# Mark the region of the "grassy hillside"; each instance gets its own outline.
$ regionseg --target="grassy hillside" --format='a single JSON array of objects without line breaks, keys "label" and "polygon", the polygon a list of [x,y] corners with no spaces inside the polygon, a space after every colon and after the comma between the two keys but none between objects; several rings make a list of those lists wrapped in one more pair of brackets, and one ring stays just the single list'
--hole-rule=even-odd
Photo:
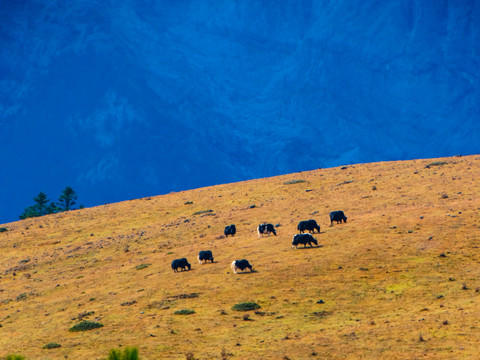
[{"label": "grassy hillside", "polygon": [[[480,257],[479,253],[480,237],[480,155],[450,158],[365,164],[318,170],[198,189],[41,217],[2,225],[8,230],[0,233],[0,356],[16,353],[31,359],[103,359],[111,348],[138,346],[142,359],[350,359],[368,358],[468,359],[476,357],[480,346]],[[321,227],[318,247],[291,249],[291,242],[299,220],[317,219]],[[230,268],[231,260],[247,258],[256,271],[234,275]],[[257,237],[256,226],[265,221],[277,225],[278,236]],[[185,256],[193,266],[191,271],[174,273],[170,267],[171,260]],[[104,327],[82,332],[69,332],[70,328],[82,320],[100,322]],[[349,222],[330,226],[328,212],[343,209]],[[251,300],[262,307],[256,311],[235,312],[232,305]],[[213,250],[215,262],[201,265],[195,260],[199,250]],[[237,226],[237,236],[224,238],[223,228],[232,223]],[[195,310],[192,315],[175,315],[181,309]],[[43,349],[44,344],[59,343],[59,348]]]}]

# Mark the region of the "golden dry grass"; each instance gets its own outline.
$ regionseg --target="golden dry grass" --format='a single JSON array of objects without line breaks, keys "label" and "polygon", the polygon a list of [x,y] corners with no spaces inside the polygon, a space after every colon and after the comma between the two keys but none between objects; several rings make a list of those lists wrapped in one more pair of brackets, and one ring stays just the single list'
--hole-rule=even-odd
[{"label": "golden dry grass", "polygon": [[[480,172],[480,155],[452,158],[361,164],[222,185],[79,210],[1,225],[9,230],[0,234],[0,357],[14,352],[30,359],[103,359],[112,348],[137,346],[142,359],[186,359],[186,353],[192,353],[195,359],[475,359],[480,347],[479,316]],[[319,247],[292,250],[291,243],[298,221],[314,218],[320,224]],[[256,272],[234,275],[229,267],[233,259],[247,258],[254,266]],[[258,238],[255,227],[264,220],[277,225],[278,236]],[[82,332],[68,332],[81,318],[102,323],[103,328]],[[232,305],[245,301],[254,301],[262,307],[258,312],[240,313],[231,310]],[[342,209],[348,217],[348,223],[330,227],[328,212]],[[173,273],[170,262],[185,256],[193,266],[191,271]],[[198,251],[213,250],[216,263],[199,265],[196,260]],[[222,228],[233,223],[237,225],[237,236],[224,238]],[[47,350],[41,348],[52,341],[61,344],[60,348]],[[193,315],[174,315],[180,309],[195,310]]]}]

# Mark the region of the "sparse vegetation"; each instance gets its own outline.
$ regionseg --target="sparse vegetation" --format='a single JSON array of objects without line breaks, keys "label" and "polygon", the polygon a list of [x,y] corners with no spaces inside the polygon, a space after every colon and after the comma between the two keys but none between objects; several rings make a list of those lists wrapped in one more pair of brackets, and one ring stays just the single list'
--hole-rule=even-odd
[{"label": "sparse vegetation", "polygon": [[0,233],[2,233],[7,231],[9,230],[5,227],[0,227]]},{"label": "sparse vegetation", "polygon": [[243,303],[234,304],[236,305],[232,306],[232,310],[237,311],[247,311],[256,310],[262,307],[256,303],[254,302],[241,302]]},{"label": "sparse vegetation", "polygon": [[68,330],[71,332],[77,332],[90,330],[100,328],[104,326],[103,324],[96,322],[89,321],[85,320],[84,320],[79,323],[75,325]]},{"label": "sparse vegetation", "polygon": [[61,346],[61,345],[55,342],[52,342],[47,344],[42,347],[44,349],[51,349],[60,348]]}]

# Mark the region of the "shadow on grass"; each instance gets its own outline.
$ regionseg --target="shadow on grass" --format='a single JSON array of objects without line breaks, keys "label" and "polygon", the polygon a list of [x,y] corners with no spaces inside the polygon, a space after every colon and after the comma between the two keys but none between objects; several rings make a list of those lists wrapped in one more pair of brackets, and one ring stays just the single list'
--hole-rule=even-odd
[{"label": "shadow on grass", "polygon": [[240,271],[235,274],[236,273],[232,273],[235,275],[239,275],[248,274],[257,273],[258,271],[254,269],[255,270],[249,271],[251,270],[244,271]]},{"label": "shadow on grass", "polygon": [[325,247],[322,245],[317,245],[315,246],[299,247],[292,249],[295,250],[304,250],[313,249]]},{"label": "shadow on grass", "polygon": [[185,273],[190,272],[195,270],[196,269],[192,268],[188,270],[180,270],[176,272],[173,273]]}]

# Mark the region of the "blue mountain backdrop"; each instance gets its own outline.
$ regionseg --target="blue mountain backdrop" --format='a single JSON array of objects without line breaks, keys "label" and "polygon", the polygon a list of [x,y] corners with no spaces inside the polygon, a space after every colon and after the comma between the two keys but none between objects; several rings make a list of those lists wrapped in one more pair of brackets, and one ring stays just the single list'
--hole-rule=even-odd
[{"label": "blue mountain backdrop", "polygon": [[419,158],[478,153],[480,136],[480,1],[422,0],[251,1],[229,0],[221,1],[189,0],[167,1],[141,0],[27,0],[2,0],[0,10],[0,222],[15,221],[41,190],[55,201],[66,186],[71,186],[79,196],[78,202],[89,206],[210,185],[352,163]]}]

